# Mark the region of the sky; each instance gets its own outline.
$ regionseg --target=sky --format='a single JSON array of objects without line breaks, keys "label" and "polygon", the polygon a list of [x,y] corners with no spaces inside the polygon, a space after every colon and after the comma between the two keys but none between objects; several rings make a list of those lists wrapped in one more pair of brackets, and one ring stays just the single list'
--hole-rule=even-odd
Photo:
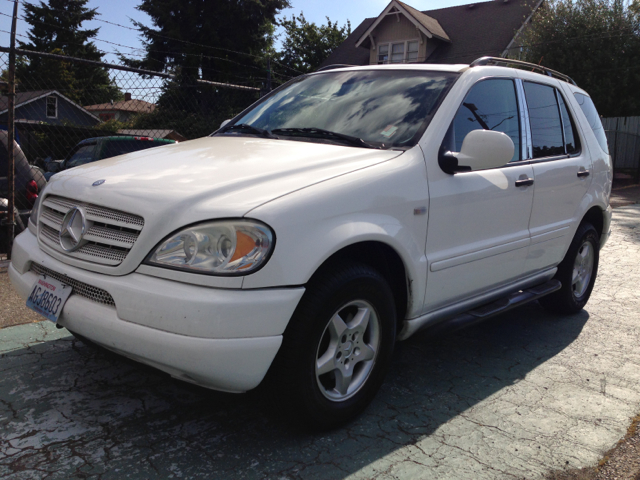
[{"label": "sky", "polygon": [[[342,25],[350,19],[353,30],[364,18],[378,16],[391,0],[290,0],[292,8],[283,10],[280,16],[288,16],[303,12],[307,20],[319,24],[326,23],[326,16]],[[100,22],[93,21],[82,24],[86,28],[101,28],[95,42],[99,49],[106,52],[139,53],[134,50],[142,47],[136,31],[129,30]],[[90,0],[87,5],[91,8],[97,8],[99,19],[132,27],[131,18],[151,27],[150,17],[134,8],[139,3],[135,0]],[[10,39],[11,19],[13,8],[13,0],[0,0],[0,45],[8,47]],[[419,10],[428,10],[470,3],[475,3],[469,0],[405,0],[406,3]],[[20,6],[17,28],[18,35],[25,35],[28,29],[28,24],[19,18],[23,13]],[[110,61],[115,61],[116,55],[110,54],[105,58]],[[18,36],[17,39],[26,41],[26,38]],[[36,0],[29,0],[30,4]],[[122,46],[113,45],[114,42]],[[20,0],[21,5],[25,0]]]}]

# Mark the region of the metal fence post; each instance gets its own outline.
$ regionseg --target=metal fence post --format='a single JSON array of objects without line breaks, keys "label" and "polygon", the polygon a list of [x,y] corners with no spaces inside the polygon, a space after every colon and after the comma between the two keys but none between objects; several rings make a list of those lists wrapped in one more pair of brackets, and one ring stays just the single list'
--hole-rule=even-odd
[{"label": "metal fence post", "polygon": [[16,61],[15,46],[16,29],[19,0],[15,0],[14,5],[11,32],[9,58],[8,89],[7,93],[8,99],[8,115],[7,128],[8,140],[7,144],[8,156],[7,176],[8,190],[8,202],[6,226],[8,242],[7,258],[10,259],[14,236],[15,220],[15,169],[14,146],[15,122],[15,65]]}]

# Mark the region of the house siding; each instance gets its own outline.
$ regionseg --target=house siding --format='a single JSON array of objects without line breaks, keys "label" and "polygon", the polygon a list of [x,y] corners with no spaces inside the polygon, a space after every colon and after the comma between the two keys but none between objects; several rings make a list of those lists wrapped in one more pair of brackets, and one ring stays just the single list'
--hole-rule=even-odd
[{"label": "house siding", "polygon": [[[57,99],[57,118],[51,118],[46,115],[46,97],[33,101],[24,105],[18,106],[15,110],[15,117],[16,121],[25,120],[42,122],[53,125],[65,125],[92,126],[101,122],[84,112],[57,95],[53,94]],[[0,116],[0,122],[7,122],[7,112]]]}]

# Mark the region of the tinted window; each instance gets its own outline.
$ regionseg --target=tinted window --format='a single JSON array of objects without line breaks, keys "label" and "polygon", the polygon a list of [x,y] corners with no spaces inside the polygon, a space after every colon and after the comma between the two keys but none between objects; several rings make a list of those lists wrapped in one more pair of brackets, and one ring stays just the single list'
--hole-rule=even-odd
[{"label": "tinted window", "polygon": [[165,144],[164,142],[158,142],[146,140],[114,140],[112,141],[108,141],[101,156],[102,159],[133,152]]},{"label": "tinted window", "polygon": [[563,133],[559,110],[554,88],[550,86],[527,82],[524,82],[524,87],[529,113],[532,137],[533,153],[533,158],[538,158],[565,154],[563,139]]},{"label": "tinted window", "polygon": [[514,155],[511,161],[516,161],[520,159],[520,130],[518,109],[514,81],[507,79],[492,79],[479,82],[473,86],[460,106],[445,140],[449,142],[448,150],[459,152],[464,139],[469,132],[480,129],[499,131],[508,135],[514,143]]},{"label": "tinted window", "polygon": [[594,104],[590,97],[576,92],[574,95],[588,121],[591,128],[601,148],[608,154],[609,152],[605,132],[599,116]]},{"label": "tinted window", "polygon": [[[388,147],[413,146],[417,141],[417,135],[424,130],[444,92],[452,83],[457,75],[444,72],[387,70],[363,70],[343,72],[329,72],[306,76],[288,85],[262,101],[233,123],[246,124],[271,131],[290,128],[317,128],[357,137],[373,144]],[[238,133],[231,131],[221,134],[228,135]]]},{"label": "tinted window", "polygon": [[65,162],[65,168],[70,168],[94,161],[96,159],[93,155],[95,149],[96,143],[91,143],[78,146],[72,152],[68,158]]},{"label": "tinted window", "polygon": [[561,112],[565,137],[566,153],[571,154],[578,152],[580,148],[579,138],[575,129],[574,123],[569,113],[561,94],[557,92],[557,94]]}]

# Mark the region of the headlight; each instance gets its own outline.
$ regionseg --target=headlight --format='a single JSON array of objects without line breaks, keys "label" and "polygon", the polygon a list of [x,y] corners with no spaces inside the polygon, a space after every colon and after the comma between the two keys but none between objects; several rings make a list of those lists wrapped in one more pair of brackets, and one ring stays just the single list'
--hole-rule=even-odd
[{"label": "headlight", "polygon": [[268,226],[254,221],[244,220],[229,220],[204,223],[189,227],[169,236],[148,257],[145,263],[158,266],[172,268],[199,273],[205,273],[217,275],[243,275],[256,271],[265,263],[273,249],[274,241],[274,234]]}]

